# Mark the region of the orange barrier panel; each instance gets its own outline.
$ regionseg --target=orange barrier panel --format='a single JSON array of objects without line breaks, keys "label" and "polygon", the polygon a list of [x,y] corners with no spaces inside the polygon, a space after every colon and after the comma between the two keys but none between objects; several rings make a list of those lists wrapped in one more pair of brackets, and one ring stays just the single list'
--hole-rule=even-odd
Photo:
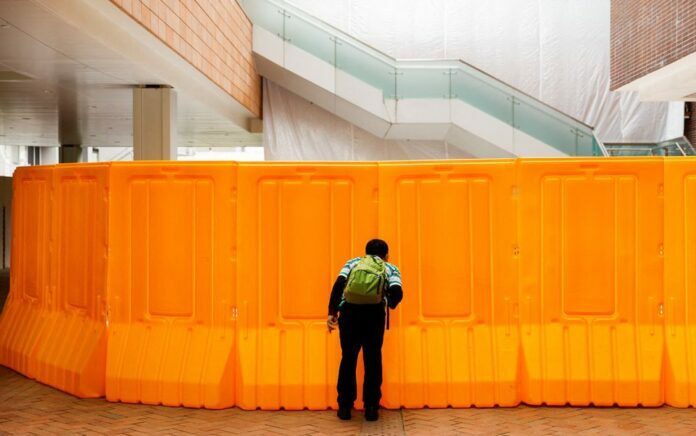
[{"label": "orange barrier panel", "polygon": [[104,164],[86,167],[82,165],[57,165],[53,172],[53,205],[51,240],[53,254],[50,260],[52,309],[48,315],[45,334],[35,353],[37,379],[53,386],[81,397],[99,397],[104,395],[104,380],[106,353],[106,279],[108,187],[109,166]]},{"label": "orange barrier panel", "polygon": [[665,297],[664,305],[666,353],[665,364],[665,399],[668,404],[679,407],[696,406],[696,317],[696,246],[696,158],[670,158],[665,160]]},{"label": "orange barrier panel", "polygon": [[518,326],[514,314],[517,297],[517,265],[515,246],[514,160],[455,162],[450,161],[417,163],[408,162],[380,163],[380,233],[391,244],[390,260],[401,268],[404,287],[403,304],[393,313],[391,330],[387,332],[385,343],[385,396],[382,403],[389,407],[428,407],[511,406],[519,403],[517,380],[519,348]]},{"label": "orange barrier panel", "polygon": [[107,400],[211,408],[221,408],[234,406],[235,322],[235,219],[236,197],[235,182],[237,167],[235,163],[151,163],[113,164],[109,229],[108,293],[110,312],[106,377]]},{"label": "orange barrier panel", "polygon": [[519,160],[520,204],[518,218],[520,249],[520,319],[524,364],[522,378],[523,401],[529,404],[656,406],[662,404],[663,322],[660,309],[663,285],[663,200],[662,195],[663,159],[642,158],[638,159],[601,159]]},{"label": "orange barrier panel", "polygon": [[12,285],[11,297],[0,328],[0,341],[3,345],[3,363],[31,377],[80,397],[98,397],[104,395],[104,370],[106,350],[106,332],[105,321],[106,223],[108,166],[61,166],[54,167],[20,168],[15,175],[15,205],[13,250]]},{"label": "orange barrier panel", "polygon": [[53,179],[53,166],[18,168],[14,174],[13,187],[13,211],[12,222],[13,234],[11,256],[11,289],[0,320],[0,363],[32,378],[36,378],[36,362],[33,358],[37,346],[44,337],[47,326],[47,314],[51,306],[50,252],[49,245],[52,208],[51,194]]},{"label": "orange barrier panel", "polygon": [[377,236],[377,164],[251,164],[239,163],[239,203],[245,206],[239,209],[238,233],[239,237],[239,324],[237,392],[237,404],[244,409],[303,409],[323,409],[337,406],[335,385],[340,355],[337,334],[328,335],[326,331],[327,304],[332,284],[346,260],[364,253],[365,241]]}]

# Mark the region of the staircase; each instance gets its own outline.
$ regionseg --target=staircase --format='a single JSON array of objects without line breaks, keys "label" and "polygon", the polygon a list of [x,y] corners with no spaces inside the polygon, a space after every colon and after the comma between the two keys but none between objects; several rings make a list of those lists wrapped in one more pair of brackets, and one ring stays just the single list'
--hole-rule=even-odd
[{"label": "staircase", "polygon": [[282,0],[241,0],[242,5],[253,23],[253,48],[257,69],[261,75],[332,113],[384,139],[441,140],[459,146],[475,157],[511,157],[604,156],[608,153],[594,135],[593,128],[460,60],[397,60],[363,43]]}]

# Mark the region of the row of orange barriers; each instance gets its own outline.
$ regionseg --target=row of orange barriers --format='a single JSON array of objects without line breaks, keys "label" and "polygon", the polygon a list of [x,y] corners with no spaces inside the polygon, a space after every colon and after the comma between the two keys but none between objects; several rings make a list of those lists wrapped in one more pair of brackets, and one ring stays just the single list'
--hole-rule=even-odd
[{"label": "row of orange barriers", "polygon": [[696,405],[696,304],[696,159],[624,158],[362,163],[123,163],[20,168],[15,175],[14,188],[11,293],[0,321],[0,363],[79,397],[106,396],[107,400],[210,408],[319,409],[335,407],[335,382],[340,355],[338,337],[325,332],[326,307],[332,282],[345,259],[361,254],[366,240],[379,236],[391,244],[390,258],[402,271],[405,299],[393,316],[384,344],[384,405],[388,407],[511,406],[519,404],[655,406],[665,403],[682,407]]}]

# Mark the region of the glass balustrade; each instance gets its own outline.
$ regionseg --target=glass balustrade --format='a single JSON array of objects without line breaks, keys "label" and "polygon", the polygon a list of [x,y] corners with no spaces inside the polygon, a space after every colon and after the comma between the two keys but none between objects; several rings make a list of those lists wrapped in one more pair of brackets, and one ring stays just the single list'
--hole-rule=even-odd
[{"label": "glass balustrade", "polygon": [[695,156],[696,152],[690,142],[684,137],[681,137],[659,142],[649,143],[607,143],[606,147],[609,156]]}]

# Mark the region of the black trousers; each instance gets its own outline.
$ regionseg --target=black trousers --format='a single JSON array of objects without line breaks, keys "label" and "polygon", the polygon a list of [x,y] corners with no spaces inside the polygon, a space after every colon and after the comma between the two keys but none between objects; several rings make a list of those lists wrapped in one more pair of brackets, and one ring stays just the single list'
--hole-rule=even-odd
[{"label": "black trousers", "polygon": [[340,339],[342,354],[337,386],[338,396],[338,403],[340,407],[352,407],[357,397],[356,366],[359,352],[362,347],[365,373],[363,387],[363,401],[366,406],[378,406],[381,398],[382,370],[382,356],[381,351],[383,342],[385,323],[385,312],[383,304],[373,305],[356,305],[345,303],[340,310],[339,325]]}]

